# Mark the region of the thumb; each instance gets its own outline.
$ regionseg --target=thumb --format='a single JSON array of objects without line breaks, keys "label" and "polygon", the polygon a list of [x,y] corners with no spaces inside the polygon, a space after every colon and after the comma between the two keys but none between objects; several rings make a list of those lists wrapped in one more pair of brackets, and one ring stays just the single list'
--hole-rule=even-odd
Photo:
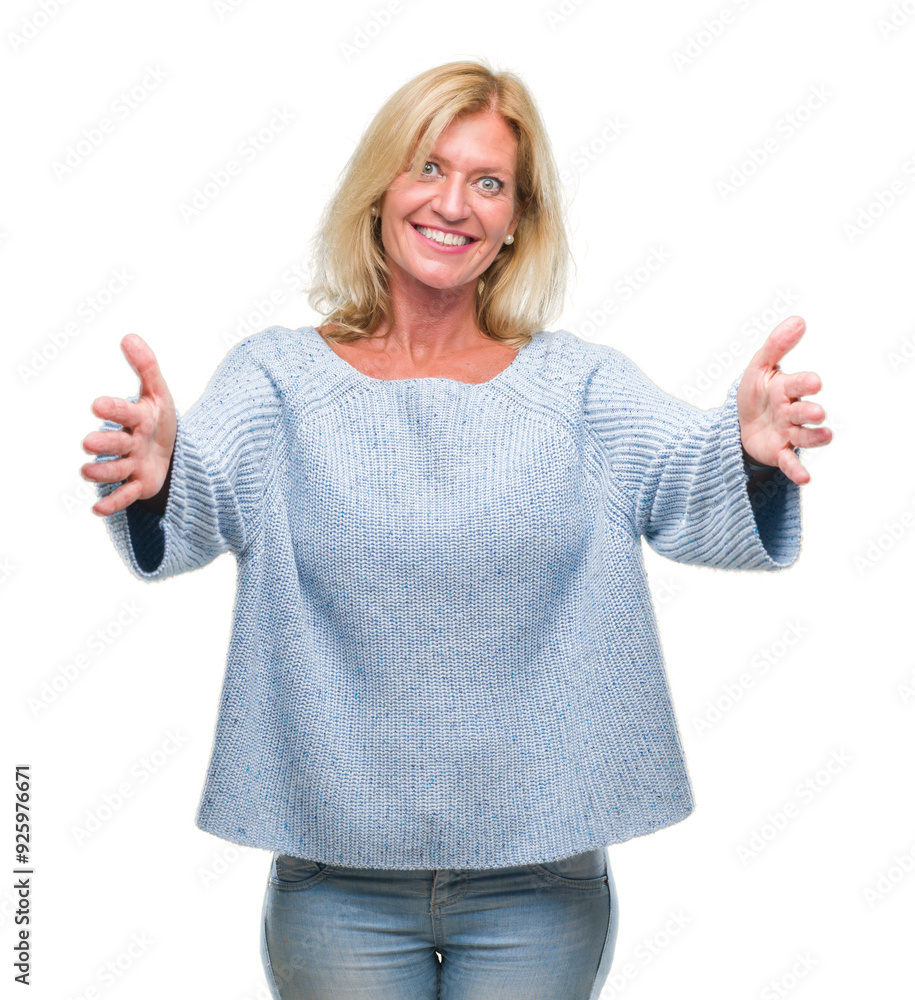
[{"label": "thumb", "polygon": [[796,345],[803,335],[806,329],[805,321],[799,316],[790,316],[777,325],[771,332],[763,344],[751,359],[749,366],[759,370],[769,370],[778,368],[780,362],[786,353]]},{"label": "thumb", "polygon": [[140,380],[140,395],[159,399],[164,398],[170,398],[170,393],[159,368],[155,354],[146,342],[138,334],[128,334],[122,340],[120,346],[128,362]]}]

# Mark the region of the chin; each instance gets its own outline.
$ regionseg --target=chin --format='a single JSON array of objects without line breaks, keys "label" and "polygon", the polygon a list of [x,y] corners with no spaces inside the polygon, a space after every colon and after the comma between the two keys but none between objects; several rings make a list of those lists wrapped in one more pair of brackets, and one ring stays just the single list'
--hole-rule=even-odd
[{"label": "chin", "polygon": [[440,291],[445,291],[453,289],[459,289],[471,283],[475,283],[478,279],[480,275],[463,276],[456,278],[450,278],[446,276],[423,275],[414,273],[409,275],[413,281],[426,287]]}]

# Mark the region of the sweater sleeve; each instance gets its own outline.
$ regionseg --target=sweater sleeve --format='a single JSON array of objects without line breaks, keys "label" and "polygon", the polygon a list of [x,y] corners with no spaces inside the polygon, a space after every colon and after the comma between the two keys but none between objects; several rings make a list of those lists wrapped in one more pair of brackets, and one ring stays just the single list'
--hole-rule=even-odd
[{"label": "sweater sleeve", "polygon": [[[249,339],[234,346],[222,360],[199,400],[178,421],[167,505],[162,516],[135,504],[105,517],[106,527],[119,554],[133,574],[143,580],[162,579],[202,567],[227,550],[238,556],[258,531],[265,483],[265,466],[280,405],[280,395],[264,366],[252,354]],[[120,483],[97,483],[99,497],[109,495]],[[121,425],[105,419],[100,430],[121,429]],[[95,461],[109,461],[119,456],[98,455]]]},{"label": "sweater sleeve", "polygon": [[735,379],[722,406],[704,411],[659,389],[634,363],[613,348],[610,359],[592,379],[588,412],[621,493],[633,528],[659,554],[679,562],[722,569],[777,570],[791,566],[799,557],[801,528],[800,487],[777,469],[751,485],[740,437],[736,397],[742,375]]}]

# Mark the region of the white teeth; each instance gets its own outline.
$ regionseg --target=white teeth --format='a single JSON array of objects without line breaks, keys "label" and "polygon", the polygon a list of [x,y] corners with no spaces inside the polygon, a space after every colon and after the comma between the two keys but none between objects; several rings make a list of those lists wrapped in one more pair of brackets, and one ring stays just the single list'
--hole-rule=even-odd
[{"label": "white teeth", "polygon": [[438,230],[420,226],[416,226],[416,229],[423,235],[445,245],[464,245],[473,241],[467,237],[444,233]]}]

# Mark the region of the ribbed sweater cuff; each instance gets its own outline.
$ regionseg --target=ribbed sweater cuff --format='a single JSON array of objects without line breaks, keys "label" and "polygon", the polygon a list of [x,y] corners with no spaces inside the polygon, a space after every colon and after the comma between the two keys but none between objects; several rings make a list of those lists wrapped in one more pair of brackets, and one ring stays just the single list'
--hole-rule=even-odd
[{"label": "ribbed sweater cuff", "polygon": [[[206,523],[215,520],[214,495],[209,475],[184,427],[183,418],[178,417],[176,438],[168,498],[164,515],[158,515],[134,503],[104,519],[114,546],[129,569],[136,577],[146,580],[163,579],[205,563],[214,555],[212,534]],[[118,487],[119,483],[98,483],[99,497],[107,495]],[[121,425],[106,420],[101,430],[121,429]],[[97,456],[97,461],[112,460],[117,455]]]}]

